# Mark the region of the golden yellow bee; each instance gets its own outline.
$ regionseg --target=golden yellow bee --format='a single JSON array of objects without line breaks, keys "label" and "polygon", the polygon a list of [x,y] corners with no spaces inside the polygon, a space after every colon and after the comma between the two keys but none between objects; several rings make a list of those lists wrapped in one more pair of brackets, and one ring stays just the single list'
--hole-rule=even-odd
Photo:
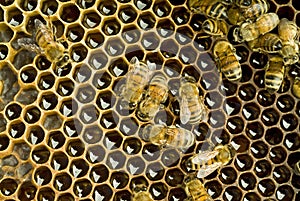
[{"label": "golden yellow bee", "polygon": [[234,34],[233,32],[234,40],[238,42],[249,41],[253,40],[257,38],[261,35],[263,35],[269,32],[275,28],[279,23],[279,18],[277,14],[275,13],[266,13],[258,18],[254,23],[250,22],[244,22],[241,26],[234,29]]},{"label": "golden yellow bee", "polygon": [[294,166],[294,171],[296,175],[300,176],[300,159]]},{"label": "golden yellow bee", "polygon": [[216,41],[213,48],[213,52],[214,58],[217,64],[219,71],[223,73],[228,80],[233,81],[237,81],[241,79],[242,75],[242,71],[241,66],[238,60],[237,56],[235,52],[235,49],[232,44],[225,40],[219,40],[217,41]]},{"label": "golden yellow bee", "polygon": [[34,22],[34,33],[32,38],[21,38],[17,40],[17,42],[20,46],[28,49],[37,53],[38,54],[43,54],[50,61],[56,64],[57,67],[61,68],[65,66],[69,61],[69,57],[68,53],[66,49],[63,45],[62,43],[57,41],[53,32],[53,29],[51,24],[50,23],[50,27],[43,24],[39,19],[35,19]]},{"label": "golden yellow bee", "polygon": [[142,97],[144,93],[144,89],[148,83],[151,77],[153,66],[148,65],[144,62],[140,62],[137,57],[133,57],[130,62],[130,63],[129,71],[126,76],[126,80],[125,84],[121,87],[121,96],[124,100],[128,102],[128,106],[130,106],[126,109],[130,109],[130,110],[135,108]]},{"label": "golden yellow bee", "polygon": [[204,21],[202,25],[202,28],[205,33],[216,36],[224,36],[228,33],[228,29],[227,24],[224,20],[220,20],[208,19]]},{"label": "golden yellow bee", "polygon": [[265,85],[268,91],[272,93],[278,91],[283,81],[284,77],[285,66],[284,65],[283,58],[280,56],[274,56],[270,58],[269,61],[266,66],[265,79]]},{"label": "golden yellow bee", "polygon": [[207,119],[208,111],[204,103],[202,96],[199,96],[199,91],[197,86],[196,81],[193,77],[189,76],[186,76],[181,78],[180,83],[179,95],[180,115],[180,120],[182,124],[184,124],[189,123],[194,124],[202,120],[203,120]]},{"label": "golden yellow bee", "polygon": [[149,192],[147,191],[147,187],[143,185],[137,185],[133,190],[133,197],[132,201],[154,201],[151,196]]},{"label": "golden yellow bee", "polygon": [[298,62],[299,60],[299,55],[298,57],[299,51],[299,47],[298,42],[299,44],[298,37],[298,32],[299,30],[297,26],[293,21],[289,21],[288,19],[284,18],[282,19],[281,19],[279,24],[278,27],[278,32],[283,44],[283,47],[281,51],[281,55],[283,56],[284,62],[286,65],[290,65]]},{"label": "golden yellow bee", "polygon": [[162,103],[164,103],[168,97],[168,92],[167,79],[164,75],[160,73],[153,76],[152,80],[150,81],[149,86],[144,99],[139,103],[139,107],[137,111],[137,115],[140,119],[144,121],[148,121],[153,118],[158,111]]},{"label": "golden yellow bee", "polygon": [[248,44],[249,48],[253,50],[254,51],[270,53],[275,53],[279,52],[282,48],[283,45],[282,44],[281,40],[277,34],[271,33],[265,33],[267,34],[263,35],[256,39],[252,41],[249,41]]},{"label": "golden yellow bee", "polygon": [[296,77],[293,84],[292,89],[292,91],[295,97],[300,98],[300,78],[298,77]]},{"label": "golden yellow bee", "polygon": [[231,24],[237,25],[247,20],[250,21],[252,21],[256,19],[260,16],[268,12],[270,6],[269,5],[267,1],[263,0],[252,0],[252,3],[248,6],[242,6],[236,7],[238,6],[232,6],[232,7],[228,9],[228,19]]},{"label": "golden yellow bee", "polygon": [[191,170],[196,170],[198,171],[197,176],[199,178],[203,178],[209,175],[223,165],[225,165],[229,163],[236,153],[234,149],[231,145],[219,145],[215,147],[213,151],[202,151],[195,155],[189,158],[185,163],[187,168]]},{"label": "golden yellow bee", "polygon": [[188,6],[191,11],[196,13],[200,13],[209,17],[216,19],[226,19],[227,17],[227,9],[226,7],[221,1],[217,0],[188,0]]},{"label": "golden yellow bee", "polygon": [[195,177],[191,177],[189,175],[186,179],[185,177],[184,185],[185,183],[185,190],[187,195],[190,196],[191,199],[189,200],[198,201],[214,201],[210,195],[207,192],[204,186],[201,182],[200,180]]},{"label": "golden yellow bee", "polygon": [[163,147],[167,146],[170,147],[174,147],[179,149],[183,149],[191,147],[195,142],[195,137],[193,133],[183,128],[179,128],[174,126],[158,125],[147,124],[143,130],[142,134],[144,139],[148,140],[152,143]]}]

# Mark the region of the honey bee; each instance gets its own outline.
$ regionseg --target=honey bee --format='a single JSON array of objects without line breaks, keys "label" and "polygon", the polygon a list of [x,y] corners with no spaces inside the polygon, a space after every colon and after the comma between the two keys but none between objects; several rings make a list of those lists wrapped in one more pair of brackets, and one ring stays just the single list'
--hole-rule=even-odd
[{"label": "honey bee", "polygon": [[200,180],[195,177],[188,176],[184,181],[186,194],[189,196],[190,196],[191,199],[188,200],[199,201],[214,201],[210,195],[207,192],[204,186],[201,182]]},{"label": "honey bee", "polygon": [[50,61],[56,64],[57,67],[61,68],[65,66],[69,61],[69,57],[68,53],[66,49],[61,42],[57,41],[53,32],[53,28],[50,22],[50,27],[47,26],[42,23],[39,19],[35,19],[34,22],[34,33],[32,38],[21,38],[17,40],[17,43],[22,47],[26,48],[39,54],[45,55],[46,58]]},{"label": "honey bee", "polygon": [[223,36],[228,33],[228,28],[226,22],[224,20],[220,20],[208,19],[204,21],[202,25],[202,28],[205,33],[216,36]]},{"label": "honey bee", "polygon": [[199,91],[194,78],[190,76],[186,76],[181,78],[180,83],[179,95],[180,115],[180,120],[182,124],[190,123],[193,124],[198,122],[207,118],[208,111],[205,105],[204,104],[202,96],[199,96]]},{"label": "honey bee", "polygon": [[203,178],[209,175],[223,165],[225,165],[229,163],[234,156],[235,152],[234,148],[230,145],[219,145],[215,147],[213,151],[202,151],[195,155],[189,158],[185,163],[187,168],[191,170],[196,170],[198,171],[197,176],[199,178]]},{"label": "honey bee", "polygon": [[298,77],[296,77],[293,84],[292,89],[292,91],[295,97],[300,98],[300,78]]},{"label": "honey bee", "polygon": [[147,64],[143,62],[140,62],[137,57],[133,57],[130,62],[130,67],[129,71],[126,76],[126,80],[125,84],[121,87],[121,95],[124,99],[124,100],[128,102],[128,109],[132,110],[133,109],[135,108],[142,97],[144,92],[144,89],[148,83],[151,77],[153,66]]},{"label": "honey bee", "polygon": [[233,0],[221,0],[221,1],[224,5],[228,6],[233,4]]},{"label": "honey bee", "polygon": [[296,175],[300,176],[300,159],[294,166],[294,171]]},{"label": "honey bee", "polygon": [[146,125],[142,133],[144,139],[149,141],[154,144],[157,145],[164,147],[166,146],[171,147],[175,147],[179,149],[183,149],[191,147],[195,142],[195,137],[193,133],[183,128],[178,128],[174,126],[159,125],[155,125],[150,124]]},{"label": "honey bee", "polygon": [[150,194],[147,190],[147,187],[143,185],[136,185],[138,186],[134,187],[133,192],[133,200],[131,201],[153,201],[153,200]]},{"label": "honey bee", "polygon": [[298,40],[298,28],[296,24],[292,21],[287,20],[289,19],[284,18],[280,20],[278,27],[279,38],[280,37],[283,43],[283,47],[281,51],[281,55],[283,56],[284,62],[286,65],[290,65],[298,62],[299,61],[299,57],[298,55],[299,51]]},{"label": "honey bee", "polygon": [[227,9],[226,7],[221,1],[217,0],[188,0],[188,6],[192,12],[199,13],[203,14],[209,17],[216,19],[226,19],[227,17]]},{"label": "honey bee", "polygon": [[275,28],[279,23],[279,18],[277,14],[275,13],[266,13],[258,18],[254,23],[250,22],[244,22],[240,27],[236,27],[234,30],[233,35],[235,41],[239,42],[248,41],[246,42],[253,40],[257,38],[261,35],[263,35],[269,32]]},{"label": "honey bee", "polygon": [[265,79],[265,85],[268,91],[272,93],[278,91],[283,81],[285,68],[283,60],[284,59],[280,56],[274,56],[269,59],[269,61],[266,66]]},{"label": "honey bee", "polygon": [[270,6],[269,5],[265,0],[252,0],[252,3],[248,6],[245,7],[238,4],[239,6],[240,7],[232,6],[232,7],[228,9],[228,19],[231,24],[237,25],[247,20],[248,21],[252,21],[260,16],[268,12]]},{"label": "honey bee", "polygon": [[146,121],[147,121],[153,118],[158,111],[162,103],[164,103],[168,97],[168,90],[167,81],[166,77],[162,74],[155,74],[149,84],[149,86],[144,99],[139,103],[139,107],[137,111],[137,115],[141,120]]},{"label": "honey bee", "polygon": [[267,34],[263,35],[256,39],[248,42],[248,46],[254,51],[270,53],[275,53],[279,52],[282,48],[283,45],[282,44],[281,40],[277,34],[271,33],[265,33]]},{"label": "honey bee", "polygon": [[218,67],[219,71],[223,73],[228,80],[233,81],[237,81],[241,79],[242,75],[242,70],[236,54],[235,49],[232,44],[225,40],[219,40],[215,42],[213,49],[213,54]]}]

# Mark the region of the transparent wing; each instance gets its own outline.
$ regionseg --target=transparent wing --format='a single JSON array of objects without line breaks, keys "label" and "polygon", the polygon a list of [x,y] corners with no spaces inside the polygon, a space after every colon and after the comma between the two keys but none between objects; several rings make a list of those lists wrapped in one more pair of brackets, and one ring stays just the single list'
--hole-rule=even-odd
[{"label": "transparent wing", "polygon": [[191,115],[190,109],[189,111],[187,99],[184,95],[182,98],[181,96],[180,103],[180,120],[182,124],[186,124],[190,119]]},{"label": "transparent wing", "polygon": [[43,53],[43,51],[40,47],[36,45],[34,40],[31,38],[21,38],[17,40],[17,42],[20,46],[35,52],[39,54]]},{"label": "transparent wing", "polygon": [[210,165],[204,167],[200,167],[202,168],[198,171],[197,176],[199,178],[203,178],[211,174],[212,173],[222,165],[222,163],[221,162],[217,162],[215,163],[214,163]]},{"label": "transparent wing", "polygon": [[51,42],[49,41],[54,41],[54,35],[51,29],[51,28],[48,27],[42,23],[39,19],[35,19],[34,21],[35,25],[35,35],[39,30],[45,38],[45,40]]},{"label": "transparent wing", "polygon": [[219,152],[217,151],[202,151],[197,154],[197,155],[193,157],[192,162],[192,163],[197,164],[203,164],[205,163],[216,156]]}]

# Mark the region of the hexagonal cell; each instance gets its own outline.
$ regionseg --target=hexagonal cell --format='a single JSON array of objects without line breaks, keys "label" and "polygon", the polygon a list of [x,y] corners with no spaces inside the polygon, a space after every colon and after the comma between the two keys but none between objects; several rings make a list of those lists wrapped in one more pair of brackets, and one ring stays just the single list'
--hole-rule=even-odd
[{"label": "hexagonal cell", "polygon": [[48,167],[44,166],[41,166],[36,169],[35,170],[33,176],[33,178],[37,185],[42,186],[46,185],[51,181],[52,175],[52,174]]},{"label": "hexagonal cell", "polygon": [[[36,186],[30,181],[25,181],[27,182],[22,183],[20,187],[20,190],[18,192],[18,198],[21,200],[27,201],[32,200],[34,199],[36,194],[37,190]],[[23,198],[27,197],[26,198],[26,199]]]},{"label": "hexagonal cell", "polygon": [[67,39],[72,42],[77,42],[81,41],[81,40],[83,37],[85,32],[83,28],[78,24],[74,24],[76,25],[72,25],[68,26],[67,30],[66,31]]},{"label": "hexagonal cell", "polygon": [[56,112],[52,112],[44,116],[44,119],[42,123],[43,127],[48,130],[52,130],[60,128],[62,124],[62,120],[61,116],[57,113]]},{"label": "hexagonal cell", "polygon": [[28,135],[27,138],[28,142],[29,142],[33,145],[39,144],[40,143],[44,140],[45,134],[44,130],[39,126],[35,125],[31,127],[29,127],[27,134]]},{"label": "hexagonal cell", "polygon": [[36,147],[32,150],[31,157],[32,159],[35,163],[40,164],[46,163],[49,159],[50,155],[50,152],[46,146],[42,145]]},{"label": "hexagonal cell", "polygon": [[131,157],[127,162],[126,167],[127,171],[132,175],[139,175],[143,173],[146,167],[144,160],[139,156],[134,156],[136,157]]},{"label": "hexagonal cell", "polygon": [[14,1],[12,0],[7,0],[3,1],[0,1],[0,4],[3,6],[7,6],[11,5]]},{"label": "hexagonal cell", "polygon": [[165,184],[161,182],[159,182],[151,184],[150,189],[149,187],[149,191],[154,199],[159,200],[163,199],[167,196],[168,192],[168,188],[167,188],[166,184]]},{"label": "hexagonal cell", "polygon": [[97,165],[96,165],[91,168],[90,174],[89,176],[93,182],[97,183],[101,183],[107,180],[110,174],[110,173],[108,169],[105,165],[101,164]]},{"label": "hexagonal cell", "polygon": [[262,141],[257,141],[253,143],[252,144],[250,148],[252,155],[256,158],[260,159],[265,157],[268,153],[268,145],[266,144]]},{"label": "hexagonal cell", "polygon": [[97,70],[101,69],[105,67],[108,61],[108,58],[106,54],[100,50],[98,50],[93,52],[92,52],[89,58],[88,62],[91,66],[92,67]]},{"label": "hexagonal cell", "polygon": [[9,54],[9,50],[7,46],[5,45],[0,45],[0,60],[4,60],[8,55]]},{"label": "hexagonal cell", "polygon": [[102,31],[108,36],[110,36],[118,34],[120,32],[121,26],[119,22],[115,19],[108,19],[103,22]]},{"label": "hexagonal cell", "polygon": [[227,115],[231,116],[235,115],[239,113],[241,108],[241,104],[238,98],[234,97],[230,97],[232,98],[227,98],[224,102],[223,106],[223,110],[225,111]]},{"label": "hexagonal cell", "polygon": [[204,104],[210,109],[216,109],[220,108],[220,107],[224,101],[224,96],[219,93],[215,91],[208,93],[206,93],[206,96],[204,98]]},{"label": "hexagonal cell", "polygon": [[86,11],[86,12],[81,15],[83,15],[82,19],[82,23],[85,27],[89,29],[90,28],[94,28],[99,25],[101,21],[101,17],[99,16],[97,12],[90,11]]},{"label": "hexagonal cell", "polygon": [[242,118],[238,117],[232,117],[227,120],[227,122],[226,127],[231,134],[238,134],[242,132],[244,128],[244,122]]},{"label": "hexagonal cell", "polygon": [[92,125],[90,126],[85,126],[84,130],[82,134],[82,137],[87,144],[94,144],[98,143],[101,139],[103,135],[103,132],[101,128],[97,125]]},{"label": "hexagonal cell", "polygon": [[36,107],[32,107],[30,108],[26,108],[27,110],[23,113],[25,113],[24,118],[24,119],[27,123],[32,124],[38,121],[39,121],[41,114],[40,110]]},{"label": "hexagonal cell", "polygon": [[272,147],[272,149],[270,151],[269,155],[272,162],[276,164],[282,163],[286,160],[287,154],[286,150],[281,146],[275,146],[277,147]]},{"label": "hexagonal cell", "polygon": [[76,196],[81,197],[85,197],[89,195],[91,193],[92,189],[92,185],[91,181],[90,181],[87,179],[81,179],[83,180],[76,181],[74,184],[73,191]]},{"label": "hexagonal cell", "polygon": [[[215,144],[227,144],[229,143],[230,135],[225,129],[218,129],[214,131],[211,136],[212,142]],[[210,134],[208,133],[209,134],[204,134],[204,136],[201,136],[202,140],[201,138],[201,141],[205,141],[205,139],[209,137]],[[200,136],[198,139],[197,137],[197,140],[200,139]]]},{"label": "hexagonal cell", "polygon": [[123,141],[122,136],[118,131],[110,131],[106,133],[103,140],[103,143],[107,150],[111,150],[118,149],[121,145]]},{"label": "hexagonal cell", "polygon": [[116,56],[120,55],[124,52],[125,46],[125,44],[118,38],[114,38],[107,40],[107,42],[105,48],[107,54],[111,56]]},{"label": "hexagonal cell", "polygon": [[109,72],[114,76],[116,77],[123,76],[128,72],[128,66],[124,59],[122,58],[118,58],[120,59],[113,60],[110,64],[108,68]]},{"label": "hexagonal cell", "polygon": [[156,17],[151,14],[153,13],[147,12],[140,14],[137,20],[137,23],[141,29],[146,30],[152,29],[155,25],[156,21],[155,18]]},{"label": "hexagonal cell", "polygon": [[129,175],[127,173],[123,172],[113,172],[111,175],[110,179],[110,183],[113,188],[116,189],[121,189],[126,187],[129,181]]},{"label": "hexagonal cell", "polygon": [[81,103],[89,103],[93,101],[95,99],[96,93],[93,87],[89,85],[82,85],[84,86],[79,86],[77,90],[76,97],[77,100]]},{"label": "hexagonal cell", "polygon": [[279,19],[286,18],[291,21],[293,21],[295,14],[295,12],[293,8],[289,6],[283,6],[279,8],[278,7],[277,14],[279,17]]},{"label": "hexagonal cell", "polygon": [[79,17],[80,13],[80,11],[78,7],[75,4],[71,3],[66,3],[68,4],[63,4],[60,8],[59,14],[61,19],[67,23],[75,22]]},{"label": "hexagonal cell", "polygon": [[58,151],[54,153],[51,159],[50,164],[53,169],[54,170],[59,171],[67,168],[67,167],[69,163],[69,159],[67,155],[64,152]]},{"label": "hexagonal cell", "polygon": [[248,151],[249,149],[250,142],[249,139],[242,134],[240,135],[234,136],[232,139],[231,144],[235,149],[238,153],[240,153]]},{"label": "hexagonal cell", "polygon": [[169,58],[174,57],[177,55],[179,48],[177,43],[172,39],[170,39],[163,41],[161,44],[160,48],[159,48],[161,53],[165,58]]},{"label": "hexagonal cell", "polygon": [[48,142],[47,141],[48,146],[52,148],[53,149],[57,149],[61,148],[64,144],[66,140],[65,136],[59,131],[52,131],[54,132],[50,132],[47,140]]},{"label": "hexagonal cell", "polygon": [[122,31],[122,36],[123,40],[127,43],[137,43],[135,42],[139,41],[140,35],[141,35],[141,31],[135,26],[133,25],[129,25],[131,26],[125,26]]},{"label": "hexagonal cell", "polygon": [[196,31],[200,31],[202,28],[202,23],[207,19],[204,15],[200,14],[196,14],[196,12],[193,16],[192,14],[191,20],[189,24],[195,32]]},{"label": "hexagonal cell", "polygon": [[78,139],[73,139],[75,140],[71,139],[73,140],[69,140],[67,145],[66,150],[69,156],[73,157],[77,157],[82,155],[83,154],[85,149],[85,145],[82,141]]},{"label": "hexagonal cell", "polygon": [[165,17],[169,15],[171,10],[171,8],[170,4],[166,1],[167,2],[161,1],[162,2],[157,1],[159,2],[154,2],[153,8],[153,12],[159,17]]},{"label": "hexagonal cell", "polygon": [[203,75],[201,78],[200,83],[203,88],[207,90],[212,90],[218,87],[219,82],[221,77],[220,78],[220,74],[213,72],[209,72],[204,74]]},{"label": "hexagonal cell", "polygon": [[246,126],[246,134],[249,138],[253,140],[260,139],[264,134],[264,128],[262,124],[260,122],[256,121],[254,122],[248,123]]},{"label": "hexagonal cell", "polygon": [[136,19],[137,15],[136,11],[135,10],[132,6],[128,5],[128,6],[121,7],[119,11],[118,16],[121,21],[126,24],[126,23],[130,23],[134,21]]},{"label": "hexagonal cell", "polygon": [[240,86],[238,94],[241,99],[245,101],[249,101],[253,99],[255,97],[256,91],[255,87],[251,84],[246,84],[241,86]]},{"label": "hexagonal cell", "polygon": [[285,134],[284,143],[283,143],[287,149],[291,151],[295,151],[299,149],[300,147],[300,137],[297,132],[293,132],[291,133]]},{"label": "hexagonal cell", "polygon": [[173,21],[178,25],[183,25],[187,23],[190,17],[190,12],[184,7],[177,7],[173,9],[172,16]]},{"label": "hexagonal cell", "polygon": [[120,128],[120,131],[124,134],[122,135],[130,136],[136,134],[137,131],[139,127],[139,125],[136,119],[134,118],[123,118],[120,123],[119,130]]},{"label": "hexagonal cell", "polygon": [[104,201],[109,201],[113,195],[113,192],[111,188],[106,184],[102,184],[102,185],[97,186],[94,188],[93,195],[93,199],[96,200],[102,199]]},{"label": "hexagonal cell", "polygon": [[80,120],[85,124],[90,124],[96,121],[97,121],[97,120],[99,116],[99,112],[97,108],[93,105],[86,105],[85,107],[84,105],[82,109],[81,107],[81,111],[79,115]]},{"label": "hexagonal cell", "polygon": [[17,181],[14,181],[16,180],[9,178],[5,178],[7,179],[3,179],[0,183],[0,190],[3,195],[8,196],[9,196],[15,193],[18,187]]},{"label": "hexagonal cell", "polygon": [[86,160],[87,158],[90,163],[98,163],[102,161],[104,159],[106,151],[102,146],[98,145],[95,146],[89,147],[86,154]]},{"label": "hexagonal cell", "polygon": [[[171,169],[167,170],[165,177],[165,180],[168,185],[172,187],[175,187],[181,184],[182,184],[183,180],[184,180],[184,176],[185,176],[181,170],[177,168],[173,168],[175,169]],[[154,177],[152,176],[149,178],[149,175],[148,178],[153,180],[157,180],[161,176],[164,174],[164,168],[160,169],[161,165],[159,163],[155,166],[152,167],[156,167],[157,170],[153,172],[155,173]],[[154,168],[149,168],[149,170],[153,169]],[[148,173],[151,175],[151,172]],[[151,165],[150,163],[149,167]],[[155,162],[154,164],[156,164]]]},{"label": "hexagonal cell", "polygon": [[292,114],[288,114],[281,116],[280,125],[283,130],[288,131],[292,131],[298,127],[298,121],[296,116]]},{"label": "hexagonal cell", "polygon": [[93,79],[93,81],[92,82],[95,87],[100,90],[104,89],[108,87],[112,81],[112,79],[111,75],[104,71],[105,72],[100,72],[102,71],[95,73]]},{"label": "hexagonal cell", "polygon": [[[28,64],[32,64],[33,60],[34,60],[35,54],[34,54],[30,51],[23,49],[22,50],[17,52],[17,53],[14,57],[12,62],[14,67],[15,68],[19,70],[24,66]],[[37,59],[36,61],[38,61]],[[38,65],[37,67],[39,67]]]},{"label": "hexagonal cell", "polygon": [[241,154],[237,155],[234,161],[235,169],[236,167],[238,171],[246,171],[251,169],[253,165],[254,162],[251,156],[247,154]]},{"label": "hexagonal cell", "polygon": [[53,93],[45,93],[47,94],[43,94],[41,97],[39,105],[40,107],[41,108],[45,110],[53,110],[56,106],[58,104],[58,100],[57,96]]},{"label": "hexagonal cell", "polygon": [[163,20],[159,20],[156,27],[157,29],[158,34],[162,37],[167,38],[169,37],[174,33],[175,27],[174,23],[171,20],[167,19],[161,19]]},{"label": "hexagonal cell", "polygon": [[217,128],[223,126],[224,126],[225,122],[225,116],[223,112],[219,111],[215,110],[217,111],[211,111],[209,114],[209,118],[208,122],[210,126],[211,125],[213,128]]},{"label": "hexagonal cell", "polygon": [[114,200],[121,200],[119,201],[123,200],[125,201],[129,200],[127,201],[131,200],[132,196],[132,194],[127,190],[121,190],[123,191],[119,191],[115,193],[114,194]]},{"label": "hexagonal cell", "polygon": [[9,133],[11,137],[16,138],[17,138],[21,137],[24,133],[26,128],[24,123],[18,120],[10,122],[9,126],[8,127],[8,133]]},{"label": "hexagonal cell", "polygon": [[117,8],[117,3],[113,0],[114,1],[109,0],[105,0],[100,2],[97,8],[99,12],[103,15],[109,16],[107,15],[112,15],[116,12]]},{"label": "hexagonal cell", "polygon": [[256,69],[261,69],[265,67],[268,62],[268,58],[267,55],[257,52],[253,52],[250,57],[249,62],[250,60],[250,65]]},{"label": "hexagonal cell", "polygon": [[145,50],[154,50],[159,46],[160,40],[158,36],[157,36],[155,32],[148,32],[144,34],[143,35],[141,41],[141,43],[143,46]]},{"label": "hexagonal cell", "polygon": [[14,35],[14,31],[8,26],[4,23],[1,23],[0,26],[0,42],[9,42],[12,38]]},{"label": "hexagonal cell", "polygon": [[140,151],[142,147],[141,141],[137,138],[131,137],[124,140],[123,147],[123,151],[129,155],[131,155],[138,154]]},{"label": "hexagonal cell", "polygon": [[96,103],[98,107],[102,110],[107,110],[113,108],[113,106],[114,106],[116,102],[116,98],[112,92],[110,91],[103,91],[102,93],[101,91],[97,97]]},{"label": "hexagonal cell", "polygon": [[143,158],[148,161],[153,161],[159,158],[160,156],[160,147],[156,145],[151,144],[147,144],[143,146],[142,153]]},{"label": "hexagonal cell", "polygon": [[268,197],[275,193],[275,187],[276,189],[274,182],[270,179],[264,179],[262,180],[261,180],[258,184],[257,188],[259,193],[263,196]]},{"label": "hexagonal cell", "polygon": [[11,103],[13,104],[10,104],[6,107],[5,112],[5,116],[10,120],[16,119],[19,118],[20,114],[21,114],[22,108],[19,104],[15,103]]},{"label": "hexagonal cell", "polygon": [[165,150],[162,154],[161,158],[161,162],[162,162],[164,166],[168,167],[172,167],[176,166],[179,162],[180,158],[178,151],[175,149],[167,149],[169,150]]},{"label": "hexagonal cell", "polygon": [[89,169],[89,165],[88,164],[84,159],[75,159],[77,160],[73,160],[70,165],[69,172],[74,176],[72,177],[79,178],[80,178],[86,175]]},{"label": "hexagonal cell", "polygon": [[46,90],[52,88],[52,86],[53,86],[55,82],[55,78],[52,74],[47,72],[48,73],[42,73],[37,80],[38,80],[38,85],[39,89],[44,90]]},{"label": "hexagonal cell", "polygon": [[237,173],[235,169],[231,167],[225,167],[220,170],[219,178],[222,183],[227,184],[233,184],[237,179]]},{"label": "hexagonal cell", "polygon": [[276,124],[279,120],[279,113],[277,112],[278,111],[272,108],[270,108],[265,110],[264,110],[261,115],[261,119],[263,123],[267,126],[272,126]]},{"label": "hexagonal cell", "polygon": [[291,173],[288,167],[284,165],[280,165],[282,166],[278,166],[274,168],[273,173],[273,177],[277,183],[281,184],[289,181],[291,176]]},{"label": "hexagonal cell", "polygon": [[164,67],[164,72],[170,77],[178,77],[180,75],[182,67],[179,61],[175,59],[170,59],[166,61]]},{"label": "hexagonal cell", "polygon": [[13,9],[8,9],[6,14],[7,16],[7,21],[10,25],[15,26],[21,25],[24,19],[23,13],[18,9],[16,8],[11,8]]},{"label": "hexagonal cell", "polygon": [[72,184],[72,180],[71,176],[67,173],[60,173],[56,175],[55,176],[53,181],[53,185],[56,190],[60,191],[64,191],[70,188],[71,184]]},{"label": "hexagonal cell", "polygon": [[76,62],[80,62],[84,60],[86,57],[88,52],[87,48],[83,45],[81,44],[77,44],[79,45],[75,45],[71,47],[70,48],[70,55],[72,60]]},{"label": "hexagonal cell", "polygon": [[250,104],[245,104],[242,110],[243,115],[246,120],[249,121],[254,120],[258,118],[260,113],[260,110],[258,105],[254,103],[248,103]]},{"label": "hexagonal cell", "polygon": [[37,75],[37,73],[36,68],[35,68],[32,66],[26,66],[28,67],[23,67],[21,70],[20,74],[20,78],[23,82],[24,83],[30,83],[34,82]]},{"label": "hexagonal cell", "polygon": [[48,15],[53,15],[55,12],[56,14],[56,12],[58,8],[58,2],[56,1],[50,1],[52,2],[45,0],[41,2],[41,10],[43,14]]},{"label": "hexagonal cell", "polygon": [[79,120],[75,119],[70,119],[66,121],[65,122],[63,128],[65,134],[69,137],[76,137],[80,135],[83,128],[83,126],[81,122]]},{"label": "hexagonal cell", "polygon": [[274,95],[276,94],[271,94],[266,90],[262,90],[258,92],[257,99],[259,104],[265,107],[269,106],[274,104],[276,96]]},{"label": "hexagonal cell", "polygon": [[44,187],[40,189],[39,190],[37,196],[38,197],[38,201],[43,201],[44,198],[44,200],[46,199],[50,201],[54,201],[55,199],[55,194],[53,190],[49,187]]},{"label": "hexagonal cell", "polygon": [[269,128],[266,132],[265,136],[265,140],[271,145],[274,145],[278,144],[282,141],[283,137],[283,133],[282,132],[279,128],[275,127],[271,128]]},{"label": "hexagonal cell", "polygon": [[232,187],[228,187],[226,188],[224,194],[223,192],[223,197],[224,201],[237,201],[242,199],[242,192],[239,188],[235,186],[230,186]]},{"label": "hexagonal cell", "polygon": [[122,152],[118,151],[114,151],[114,152],[109,153],[107,157],[106,163],[110,169],[115,170],[113,169],[118,169],[123,168],[124,164],[125,166],[126,157]]},{"label": "hexagonal cell", "polygon": [[101,117],[100,122],[101,126],[107,129],[112,129],[116,127],[119,121],[119,117],[115,112],[111,111],[105,113],[103,113]]},{"label": "hexagonal cell", "polygon": [[178,188],[173,188],[169,191],[169,195],[168,198],[170,201],[183,200],[187,198],[187,196],[185,190],[183,188],[177,187]]},{"label": "hexagonal cell", "polygon": [[92,31],[87,33],[85,43],[86,41],[86,45],[90,48],[94,49],[95,48],[99,48],[104,42],[104,38],[103,34],[99,31],[95,30],[97,31]]},{"label": "hexagonal cell", "polygon": [[70,96],[72,93],[74,89],[74,83],[69,79],[64,79],[60,81],[56,89],[57,93],[61,96]]},{"label": "hexagonal cell", "polygon": [[256,186],[256,182],[257,182],[256,178],[252,173],[248,172],[246,173],[244,173],[240,175],[239,180],[239,185],[243,190],[248,191],[253,190]]}]

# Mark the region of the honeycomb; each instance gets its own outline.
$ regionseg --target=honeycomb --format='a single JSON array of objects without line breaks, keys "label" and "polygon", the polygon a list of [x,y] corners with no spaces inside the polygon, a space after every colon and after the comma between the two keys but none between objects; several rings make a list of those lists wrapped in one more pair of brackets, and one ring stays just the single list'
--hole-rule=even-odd
[{"label": "honeycomb", "polygon": [[[106,201],[110,200],[119,201],[131,200],[133,184],[145,183],[154,200],[184,200],[187,196],[182,185],[183,180],[188,171],[183,164],[188,157],[202,149],[208,139],[214,143],[233,144],[237,152],[231,163],[203,179],[203,183],[214,200],[237,201],[279,200],[284,201],[300,200],[300,177],[293,172],[293,167],[299,158],[300,139],[299,130],[300,103],[291,92],[292,80],[300,74],[298,63],[289,68],[282,89],[274,94],[267,93],[264,84],[264,67],[268,60],[267,55],[250,51],[246,45],[235,43],[228,37],[235,47],[242,67],[243,77],[238,83],[230,82],[220,75],[211,56],[211,49],[214,39],[210,37],[203,37],[200,26],[205,19],[203,15],[190,13],[185,0],[131,0],[71,0],[40,0],[0,0],[0,78],[2,89],[0,100],[0,152],[1,156],[0,187],[0,199],[7,201],[15,200],[60,201]],[[179,124],[178,84],[181,75],[190,75],[196,79],[201,93],[209,110],[209,120],[195,125],[180,125],[196,134],[196,144],[184,152],[171,148],[162,148],[140,139],[140,130],[145,124],[138,119],[133,111],[127,111],[120,107],[117,89],[128,71],[130,59],[135,56],[140,60],[148,61],[156,64],[156,69],[167,75],[170,94],[162,109],[154,118],[153,123],[164,122],[169,125]],[[33,21],[36,17],[45,23],[50,20],[54,26],[57,39],[63,39],[71,58],[71,64],[60,70],[42,55],[38,55],[19,46],[16,39],[32,36]],[[270,11],[295,22],[300,26],[300,4],[298,0],[271,0]]]}]

